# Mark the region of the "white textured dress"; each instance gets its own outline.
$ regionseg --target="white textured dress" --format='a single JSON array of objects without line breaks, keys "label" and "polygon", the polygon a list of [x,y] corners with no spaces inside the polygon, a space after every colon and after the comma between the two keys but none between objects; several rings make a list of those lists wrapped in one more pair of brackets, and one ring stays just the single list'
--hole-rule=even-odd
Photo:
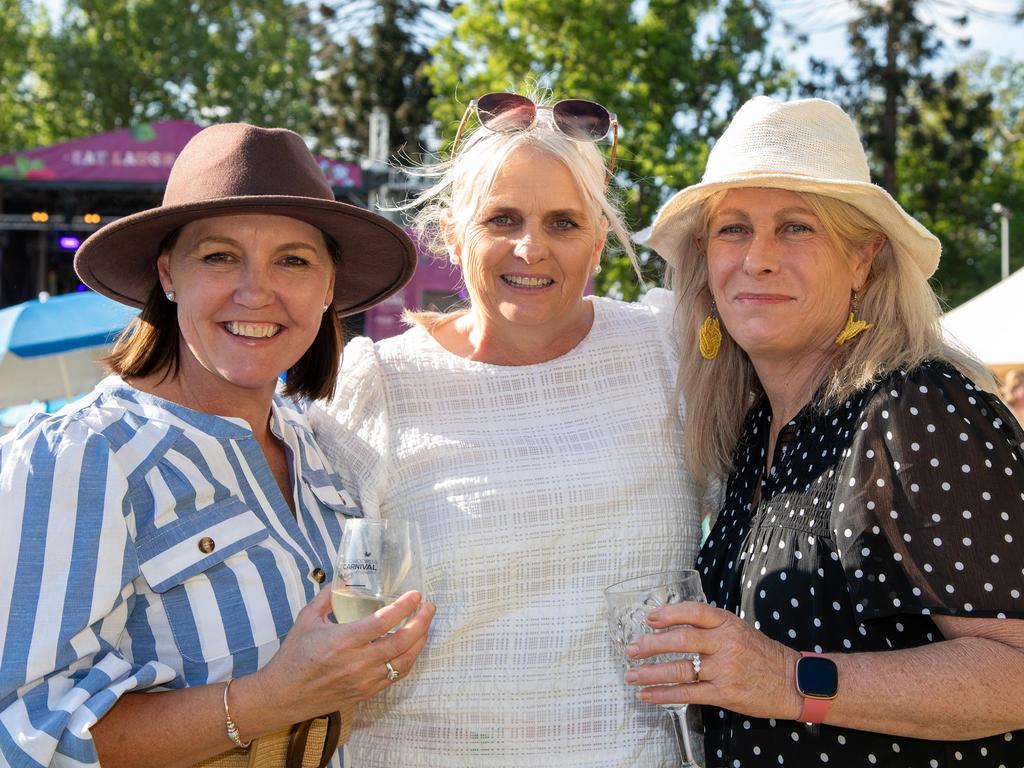
[{"label": "white textured dress", "polygon": [[445,350],[422,327],[378,343],[356,338],[346,347],[343,370],[334,402],[309,414],[318,440],[367,516],[417,520],[424,541],[425,595],[439,607],[425,649],[411,674],[361,706],[346,752],[346,764],[355,768],[552,768],[556,766],[666,768],[678,763],[664,710],[638,702],[609,643],[601,590],[612,582],[643,573],[692,566],[698,548],[700,499],[683,469],[681,428],[673,403],[677,358],[666,326],[651,308],[594,297],[595,324],[578,346],[560,358],[531,366],[497,366],[463,359]]}]

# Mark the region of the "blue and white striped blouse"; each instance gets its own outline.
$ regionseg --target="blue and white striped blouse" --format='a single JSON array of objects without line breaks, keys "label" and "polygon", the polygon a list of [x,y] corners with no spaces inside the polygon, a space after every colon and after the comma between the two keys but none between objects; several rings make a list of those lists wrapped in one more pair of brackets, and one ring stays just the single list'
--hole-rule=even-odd
[{"label": "blue and white striped blouse", "polygon": [[[0,442],[0,764],[16,766],[89,766],[99,764],[89,729],[125,692],[200,685],[252,673],[270,660],[302,607],[331,579],[344,517],[360,514],[317,448],[301,408],[292,401],[275,395],[270,428],[286,447],[297,514],[293,517],[246,422],[200,413],[136,390],[112,376],[83,398],[54,415],[37,415]],[[341,765],[341,750],[332,763]]]}]

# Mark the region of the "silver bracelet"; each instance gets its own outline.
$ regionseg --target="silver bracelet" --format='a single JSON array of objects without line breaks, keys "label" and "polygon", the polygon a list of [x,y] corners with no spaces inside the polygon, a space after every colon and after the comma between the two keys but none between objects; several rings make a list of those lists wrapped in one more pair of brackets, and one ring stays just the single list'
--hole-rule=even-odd
[{"label": "silver bracelet", "polygon": [[223,700],[227,735],[230,741],[234,743],[237,747],[244,749],[249,747],[252,741],[244,742],[242,741],[237,727],[233,721],[230,712],[228,702],[228,694],[232,680],[228,680],[225,685],[223,691]]}]

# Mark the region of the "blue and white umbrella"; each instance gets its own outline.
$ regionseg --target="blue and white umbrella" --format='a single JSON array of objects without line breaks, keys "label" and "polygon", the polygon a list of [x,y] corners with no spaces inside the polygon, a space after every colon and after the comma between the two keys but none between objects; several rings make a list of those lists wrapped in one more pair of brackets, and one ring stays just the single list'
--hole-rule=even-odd
[{"label": "blue and white umbrella", "polygon": [[91,292],[80,292],[31,301],[0,310],[0,408],[33,402],[67,398],[90,389],[104,376],[104,369],[97,360],[107,353],[116,336],[138,312],[133,309]]}]

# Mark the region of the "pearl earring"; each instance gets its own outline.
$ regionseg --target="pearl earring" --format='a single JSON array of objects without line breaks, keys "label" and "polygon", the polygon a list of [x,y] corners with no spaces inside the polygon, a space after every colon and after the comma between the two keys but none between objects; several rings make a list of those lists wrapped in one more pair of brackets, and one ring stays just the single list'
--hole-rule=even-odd
[{"label": "pearl earring", "polygon": [[174,303],[176,300],[176,292],[172,290],[165,292],[165,296],[169,302]]},{"label": "pearl earring", "polygon": [[324,304],[322,307],[322,312],[326,312],[330,306],[330,304]]},{"label": "pearl earring", "polygon": [[601,264],[597,264],[594,268],[593,270],[593,274],[596,275],[601,273],[602,271],[602,266]]}]

